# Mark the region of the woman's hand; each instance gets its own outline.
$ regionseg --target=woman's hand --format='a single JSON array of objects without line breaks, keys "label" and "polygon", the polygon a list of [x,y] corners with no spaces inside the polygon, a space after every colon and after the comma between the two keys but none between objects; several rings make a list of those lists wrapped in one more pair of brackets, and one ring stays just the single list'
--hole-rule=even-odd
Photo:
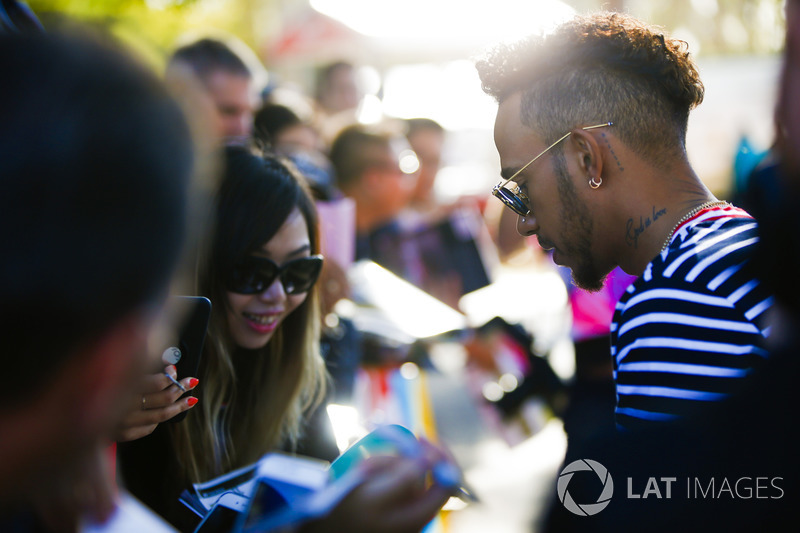
[{"label": "woman's hand", "polygon": [[[148,375],[143,378],[141,389],[142,395],[136,397],[135,405],[132,405],[119,430],[116,440],[120,442],[138,439],[148,435],[154,431],[158,424],[166,421],[191,408],[198,402],[198,398],[191,396],[180,398],[185,393],[167,377],[165,373],[177,379],[177,373],[175,365],[170,365],[165,368],[164,373]],[[187,391],[195,388],[200,380],[192,377],[188,377],[179,381]]]}]

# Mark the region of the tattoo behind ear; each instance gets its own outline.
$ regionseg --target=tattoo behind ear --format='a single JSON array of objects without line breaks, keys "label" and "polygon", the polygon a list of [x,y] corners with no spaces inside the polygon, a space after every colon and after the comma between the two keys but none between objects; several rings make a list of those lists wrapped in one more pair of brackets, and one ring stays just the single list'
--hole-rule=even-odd
[{"label": "tattoo behind ear", "polygon": [[618,157],[610,143],[608,136],[604,133],[600,133],[603,139],[618,168],[620,172],[624,172],[624,167]]}]

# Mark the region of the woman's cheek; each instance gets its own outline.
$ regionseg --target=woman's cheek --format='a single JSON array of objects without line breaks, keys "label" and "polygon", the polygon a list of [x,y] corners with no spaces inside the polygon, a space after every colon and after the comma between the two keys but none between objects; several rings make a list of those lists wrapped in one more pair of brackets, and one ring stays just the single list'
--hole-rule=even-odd
[{"label": "woman's cheek", "polygon": [[286,316],[287,316],[296,309],[305,301],[307,297],[307,292],[302,294],[294,295],[290,295],[288,298],[288,303]]}]

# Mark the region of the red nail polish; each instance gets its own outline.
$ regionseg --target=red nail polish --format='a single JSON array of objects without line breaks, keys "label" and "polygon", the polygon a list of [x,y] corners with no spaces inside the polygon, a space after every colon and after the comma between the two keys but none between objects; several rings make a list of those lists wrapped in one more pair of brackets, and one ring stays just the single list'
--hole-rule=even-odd
[{"label": "red nail polish", "polygon": [[191,378],[189,381],[188,387],[191,389],[191,388],[195,388],[199,382],[199,379],[195,378]]},{"label": "red nail polish", "polygon": [[193,406],[199,401],[198,398],[194,397],[188,397],[186,401],[188,406],[192,407]]}]

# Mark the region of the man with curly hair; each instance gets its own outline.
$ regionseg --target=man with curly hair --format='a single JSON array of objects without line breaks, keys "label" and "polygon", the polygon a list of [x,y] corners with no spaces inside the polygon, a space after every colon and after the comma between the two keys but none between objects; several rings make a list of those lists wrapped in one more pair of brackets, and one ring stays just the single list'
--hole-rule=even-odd
[{"label": "man with curly hair", "polygon": [[638,277],[618,302],[611,327],[611,349],[617,393],[616,424],[626,429],[655,425],[693,413],[731,395],[766,357],[762,345],[768,331],[763,318],[773,299],[747,266],[757,241],[755,220],[746,212],[714,197],[688,162],[685,142],[689,112],[703,100],[704,88],[685,44],[625,14],[605,12],[573,18],[549,34],[495,47],[476,63],[484,91],[496,98],[499,105],[493,134],[502,164],[502,178],[492,192],[518,215],[517,230],[523,236],[535,235],[557,264],[569,267],[577,285],[588,290],[600,290],[605,276],[617,266]]}]

